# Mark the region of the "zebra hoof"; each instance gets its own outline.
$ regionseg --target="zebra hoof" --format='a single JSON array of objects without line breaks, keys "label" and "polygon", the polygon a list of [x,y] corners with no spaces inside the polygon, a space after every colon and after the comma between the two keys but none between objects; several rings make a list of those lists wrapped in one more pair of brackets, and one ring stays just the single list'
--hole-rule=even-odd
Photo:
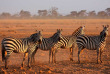
[{"label": "zebra hoof", "polygon": [[80,64],[80,62],[77,63]]},{"label": "zebra hoof", "polygon": [[22,65],[20,68],[21,69],[23,69]]},{"label": "zebra hoof", "polygon": [[51,63],[50,60],[49,63]]},{"label": "zebra hoof", "polygon": [[31,67],[32,66],[28,66],[29,70]]},{"label": "zebra hoof", "polygon": [[71,59],[70,57],[70,61],[73,61],[72,57]]},{"label": "zebra hoof", "polygon": [[8,67],[5,67],[5,69],[8,69]]},{"label": "zebra hoof", "polygon": [[23,64],[21,64],[21,67],[23,67]]},{"label": "zebra hoof", "polygon": [[55,64],[57,62],[55,61],[51,63]]},{"label": "zebra hoof", "polygon": [[100,64],[98,62],[95,64]]},{"label": "zebra hoof", "polygon": [[102,64],[102,61],[101,62]]}]

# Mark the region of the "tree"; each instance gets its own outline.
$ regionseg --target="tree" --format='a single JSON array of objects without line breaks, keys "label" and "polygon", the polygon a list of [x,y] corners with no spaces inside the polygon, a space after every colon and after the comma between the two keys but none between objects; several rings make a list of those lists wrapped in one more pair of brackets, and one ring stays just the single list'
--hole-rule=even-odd
[{"label": "tree", "polygon": [[48,13],[47,10],[38,10],[38,15],[41,16],[47,16]]},{"label": "tree", "polygon": [[100,13],[99,11],[97,15],[100,17],[106,17],[107,15],[108,14],[104,11],[100,11]]},{"label": "tree", "polygon": [[70,16],[75,17],[77,17],[77,11],[72,11],[71,13],[70,11]]},{"label": "tree", "polygon": [[108,16],[110,16],[110,8],[108,8],[105,10]]},{"label": "tree", "polygon": [[88,16],[92,17],[96,16],[96,12],[94,11],[90,11],[88,14]]},{"label": "tree", "polygon": [[12,18],[16,18],[14,19],[19,18],[19,14],[14,14],[13,13]]},{"label": "tree", "polygon": [[49,16],[57,17],[58,15],[58,8],[54,7],[53,6],[50,10],[49,8]]},{"label": "tree", "polygon": [[11,18],[11,14],[7,12],[3,12],[0,16],[2,18]]},{"label": "tree", "polygon": [[30,18],[31,16],[30,12],[28,11],[21,10],[19,14],[21,18]]},{"label": "tree", "polygon": [[87,16],[86,10],[82,10],[78,12],[78,16],[80,17],[84,17]]}]

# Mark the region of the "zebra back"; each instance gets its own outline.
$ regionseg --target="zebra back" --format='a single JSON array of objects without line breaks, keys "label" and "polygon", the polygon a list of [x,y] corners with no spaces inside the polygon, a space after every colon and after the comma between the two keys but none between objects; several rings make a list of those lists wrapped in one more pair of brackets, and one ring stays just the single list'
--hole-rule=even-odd
[{"label": "zebra back", "polygon": [[41,45],[42,39],[42,32],[40,31],[37,33],[32,34],[29,38],[29,41],[35,44],[39,44],[40,43]]},{"label": "zebra back", "polygon": [[55,47],[68,48],[72,46],[75,41],[77,36],[84,34],[84,27],[86,26],[81,26],[73,32],[71,36],[66,36],[62,35],[61,37],[62,37],[60,41],[56,44],[55,43]]},{"label": "zebra back", "polygon": [[75,36],[76,37],[80,35],[85,34],[84,31],[85,26],[80,26],[79,28],[75,30],[72,34],[72,36]]},{"label": "zebra back", "polygon": [[100,48],[104,48],[106,44],[106,41],[108,33],[108,27],[110,26],[103,26],[103,30],[99,33],[101,34],[97,36],[90,36],[84,35],[78,36],[76,41],[79,48],[80,49],[87,48],[88,49],[95,50],[99,47]]},{"label": "zebra back", "polygon": [[[27,52],[27,50],[29,47],[30,46],[37,44],[39,44],[42,40],[42,36],[40,32],[33,34],[29,37],[27,38],[11,38],[13,37],[4,38],[2,41],[2,51],[7,51],[7,55],[9,55],[13,52],[18,52],[16,53],[20,52],[24,52],[23,53]],[[3,55],[4,55],[4,54],[3,53]]]},{"label": "zebra back", "polygon": [[38,45],[38,49],[39,48],[42,50],[50,50],[59,40],[60,42],[61,36],[61,32],[62,30],[61,29],[57,29],[57,32],[54,34],[52,34],[54,35],[49,38],[44,38],[42,39],[42,43]]}]

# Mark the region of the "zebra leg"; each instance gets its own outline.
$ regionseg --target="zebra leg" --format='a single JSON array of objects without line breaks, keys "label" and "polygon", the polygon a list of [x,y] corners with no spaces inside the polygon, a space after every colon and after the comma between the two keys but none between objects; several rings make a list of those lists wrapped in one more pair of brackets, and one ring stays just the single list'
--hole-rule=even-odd
[{"label": "zebra leg", "polygon": [[54,57],[54,63],[56,63],[56,52],[55,50]]},{"label": "zebra leg", "polygon": [[23,60],[21,65],[23,68],[25,59],[26,58],[28,53],[24,53],[24,54]]},{"label": "zebra leg", "polygon": [[80,63],[80,57],[79,57],[81,52],[84,48],[82,45],[78,45],[78,63]]},{"label": "zebra leg", "polygon": [[84,49],[80,48],[78,51],[78,62],[80,65],[80,52]]},{"label": "zebra leg", "polygon": [[60,48],[59,47],[55,49],[54,52],[54,63],[56,63],[56,54]]},{"label": "zebra leg", "polygon": [[102,53],[101,49],[100,51],[100,62],[102,63],[101,57]]},{"label": "zebra leg", "polygon": [[98,65],[98,61],[99,49],[97,49],[97,63]]},{"label": "zebra leg", "polygon": [[5,59],[5,68],[8,69],[7,64],[7,56]]},{"label": "zebra leg", "polygon": [[31,59],[31,63],[33,63],[34,65],[35,61],[35,56],[34,58],[35,55],[36,54],[32,55]]},{"label": "zebra leg", "polygon": [[80,56],[80,51],[78,49],[78,63],[80,63],[80,59],[79,54]]},{"label": "zebra leg", "polygon": [[53,54],[54,54],[52,50],[52,63],[54,63],[54,59]]},{"label": "zebra leg", "polygon": [[53,50],[52,53],[52,63],[55,63],[55,50]]},{"label": "zebra leg", "polygon": [[30,61],[31,55],[29,53],[28,58],[28,67],[31,68]]},{"label": "zebra leg", "polygon": [[35,63],[35,55],[38,49],[37,47],[35,50],[36,51],[33,51],[31,59],[31,63]]},{"label": "zebra leg", "polygon": [[32,54],[31,61],[31,63],[35,63],[35,55],[38,49],[38,48],[37,46],[35,50]]},{"label": "zebra leg", "polygon": [[5,61],[5,69],[8,69],[7,63],[9,56],[6,56]]},{"label": "zebra leg", "polygon": [[56,63],[56,54],[57,50],[53,50],[52,53],[53,51],[52,56],[52,62],[55,63]]},{"label": "zebra leg", "polygon": [[[7,62],[10,56],[10,55],[12,52],[9,52],[7,53],[7,51],[5,51],[5,68],[8,69],[8,65]],[[8,54],[8,55],[7,55]]]},{"label": "zebra leg", "polygon": [[50,49],[49,52],[49,62],[50,64],[50,60],[52,52],[51,50],[53,49]]},{"label": "zebra leg", "polygon": [[71,46],[70,51],[70,61],[73,61],[73,48]]}]

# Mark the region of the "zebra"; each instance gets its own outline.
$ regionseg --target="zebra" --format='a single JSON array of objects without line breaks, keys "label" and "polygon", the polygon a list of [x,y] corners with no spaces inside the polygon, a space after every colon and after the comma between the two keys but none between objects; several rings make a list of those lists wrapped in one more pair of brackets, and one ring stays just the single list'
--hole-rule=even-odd
[{"label": "zebra", "polygon": [[96,36],[92,36],[82,35],[77,37],[76,41],[78,48],[78,63],[80,63],[80,59],[79,56],[81,51],[85,48],[89,49],[90,50],[96,50],[97,52],[97,64],[98,62],[98,56],[100,51],[100,62],[102,63],[101,57],[102,51],[103,51],[106,44],[106,41],[108,33],[108,29],[109,25],[104,26],[103,24],[103,30],[99,33],[101,34]]},{"label": "zebra", "polygon": [[54,45],[59,41],[61,40],[61,35],[62,29],[57,29],[57,31],[52,37],[48,38],[42,38],[42,43],[38,45],[38,46],[35,51],[34,51],[32,55],[32,59],[31,62],[34,63],[35,61],[34,57],[36,52],[37,52],[38,48],[44,51],[48,51],[49,49],[49,64],[50,62],[51,50]]},{"label": "zebra", "polygon": [[[12,52],[17,53],[26,53],[24,55],[25,57],[27,52],[29,54],[28,57],[28,67],[30,67],[30,61],[31,55],[34,50],[35,46],[36,45],[40,44],[42,41],[42,35],[40,31],[37,33],[35,33],[30,36],[31,37],[23,38],[16,38],[8,37],[3,39],[1,45],[2,43],[2,61],[6,60],[5,61],[5,68],[8,69],[7,65],[7,61],[10,56]],[[22,68],[24,63],[24,61],[22,64]],[[23,58],[23,62],[25,59],[26,58]]]},{"label": "zebra", "polygon": [[84,34],[84,30],[85,26],[81,26],[73,32],[71,36],[63,36],[62,34],[61,38],[62,37],[60,41],[56,44],[54,46],[52,49],[52,63],[55,63],[56,61],[56,55],[55,55],[57,50],[61,48],[64,48],[62,49],[66,48],[70,48],[70,61],[73,61],[73,47],[75,47],[76,46],[74,42],[76,42],[75,39],[76,41],[76,37],[82,34]]}]

